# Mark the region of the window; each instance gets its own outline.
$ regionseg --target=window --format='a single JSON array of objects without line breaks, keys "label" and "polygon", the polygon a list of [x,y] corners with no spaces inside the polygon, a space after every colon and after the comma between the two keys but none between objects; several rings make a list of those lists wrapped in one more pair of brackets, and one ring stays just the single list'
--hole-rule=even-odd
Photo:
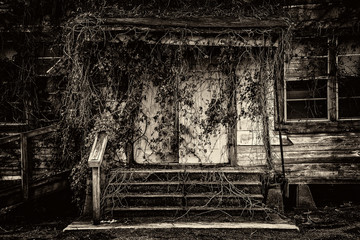
[{"label": "window", "polygon": [[337,57],[336,55],[337,67],[338,71],[337,72],[337,85],[338,99],[337,103],[338,107],[338,119],[345,119],[360,118],[360,42],[356,39],[352,38],[340,37],[338,39]]},{"label": "window", "polygon": [[305,38],[297,39],[293,46],[293,50],[290,54],[290,60],[285,65],[284,78],[285,76],[284,93],[284,116],[286,122],[311,121],[344,120],[360,119],[360,43],[356,38],[346,37],[339,37],[335,40],[322,37],[316,38]]},{"label": "window", "polygon": [[25,106],[24,94],[22,94],[22,85],[17,82],[18,76],[18,68],[12,61],[5,59],[0,59],[0,93],[1,91],[0,100],[0,125],[27,125]]}]

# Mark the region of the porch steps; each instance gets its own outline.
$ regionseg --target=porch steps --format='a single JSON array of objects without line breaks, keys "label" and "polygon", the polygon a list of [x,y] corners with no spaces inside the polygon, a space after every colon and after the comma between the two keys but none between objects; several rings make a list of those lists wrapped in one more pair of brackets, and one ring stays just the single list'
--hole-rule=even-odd
[{"label": "porch steps", "polygon": [[267,215],[264,209],[262,183],[261,184],[262,173],[258,171],[247,171],[229,168],[225,169],[196,168],[184,169],[135,169],[121,169],[112,171],[110,175],[109,182],[105,189],[105,193],[103,199],[105,206],[104,210],[106,219],[116,218],[119,216],[127,218],[132,217],[156,216],[177,217],[185,215],[192,216],[222,214],[225,216],[240,216],[250,218],[257,216],[264,217]]}]

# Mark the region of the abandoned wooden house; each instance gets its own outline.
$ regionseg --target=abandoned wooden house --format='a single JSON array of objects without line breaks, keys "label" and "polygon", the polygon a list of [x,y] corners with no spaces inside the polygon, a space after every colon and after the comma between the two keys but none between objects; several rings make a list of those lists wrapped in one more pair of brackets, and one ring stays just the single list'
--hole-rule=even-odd
[{"label": "abandoned wooden house", "polygon": [[238,1],[232,6],[216,1],[200,1],[188,8],[170,1],[153,8],[138,1],[111,2],[110,7],[102,6],[98,13],[68,13],[73,5],[59,6],[62,1],[31,1],[43,10],[36,19],[36,10],[20,6],[29,12],[20,19],[10,0],[0,2],[0,14],[4,16],[1,29],[0,74],[1,79],[0,150],[1,208],[12,206],[66,187],[68,175],[77,198],[87,202],[92,199],[94,222],[127,214],[133,215],[226,212],[236,215],[252,217],[274,209],[283,211],[282,197],[289,197],[289,186],[296,186],[296,192],[291,193],[296,199],[296,207],[315,207],[307,184],[360,184],[360,37],[359,4],[341,0],[256,1]]}]

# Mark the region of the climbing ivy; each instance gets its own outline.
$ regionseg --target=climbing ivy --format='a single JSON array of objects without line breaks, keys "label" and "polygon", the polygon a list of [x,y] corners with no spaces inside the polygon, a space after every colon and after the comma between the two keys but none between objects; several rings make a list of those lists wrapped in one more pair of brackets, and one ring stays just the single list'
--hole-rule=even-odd
[{"label": "climbing ivy", "polygon": [[[90,11],[76,15],[65,23],[63,35],[64,56],[59,72],[63,73],[66,84],[62,97],[62,103],[58,111],[61,117],[62,141],[62,158],[66,165],[77,165],[73,169],[73,187],[78,194],[78,202],[83,201],[84,184],[89,172],[86,162],[91,145],[97,133],[105,130],[110,138],[105,157],[111,165],[121,166],[134,163],[132,158],[134,142],[145,141],[151,152],[164,162],[178,158],[177,154],[193,154],[200,159],[202,155],[208,154],[211,138],[220,134],[221,129],[235,124],[240,117],[248,117],[256,119],[269,113],[266,103],[259,98],[259,93],[269,95],[264,91],[266,79],[259,80],[260,73],[249,65],[243,65],[244,59],[252,58],[252,62],[259,62],[263,59],[263,66],[258,65],[256,69],[266,69],[266,77],[271,78],[274,53],[259,46],[214,46],[188,45],[187,40],[198,33],[186,28],[178,28],[154,31],[136,27],[128,27],[118,31],[108,31],[103,23],[103,17],[120,16],[154,16],[158,17],[175,16],[179,17],[206,16],[228,16],[245,16],[256,13],[260,18],[274,14],[277,10],[274,4],[238,0],[231,4],[218,1],[205,1],[202,8],[192,2],[188,7],[183,1],[180,7],[172,1],[151,7],[147,4],[138,4],[133,1],[120,6],[111,2],[92,8],[90,3],[86,8],[79,2],[74,2],[79,6],[78,11]],[[230,30],[220,33],[222,38],[244,41],[243,35],[249,38],[256,35],[267,41],[283,30],[279,29],[269,30],[248,30],[241,33]],[[206,106],[197,106],[194,97],[199,89],[207,84],[199,65],[211,67],[216,74],[210,77],[214,83],[207,89],[210,95],[205,100]],[[178,120],[179,117],[196,125],[201,131],[197,136],[201,139],[195,144],[183,136],[191,136],[191,127]],[[158,107],[150,115],[143,103],[150,100],[149,89],[154,90],[152,99]],[[238,110],[233,99],[239,102],[247,102],[247,106]],[[163,39],[176,40],[176,44],[162,43]],[[150,138],[146,135],[149,127],[154,133]],[[153,163],[148,159],[144,159],[145,163]]]}]

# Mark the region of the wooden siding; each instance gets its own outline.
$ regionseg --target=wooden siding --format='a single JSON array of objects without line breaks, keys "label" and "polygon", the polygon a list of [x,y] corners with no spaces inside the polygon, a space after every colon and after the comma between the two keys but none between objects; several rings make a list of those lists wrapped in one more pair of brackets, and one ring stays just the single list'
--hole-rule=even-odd
[{"label": "wooden siding", "polygon": [[[59,156],[58,153],[58,147],[56,144],[57,132],[48,133],[28,138],[28,142],[29,166],[32,171],[32,175],[33,179],[37,179],[50,174],[58,170],[55,161]],[[21,178],[20,144],[19,139],[14,142],[6,143],[0,145],[0,180],[16,180]]]},{"label": "wooden siding", "polygon": [[[322,133],[320,134],[288,134],[287,138],[289,142],[284,144],[283,149],[286,175],[290,183],[316,183],[321,184],[360,183],[360,133]],[[238,145],[238,157],[239,165],[248,165],[248,167],[253,167],[264,168],[265,163],[265,154],[263,146]],[[273,156],[277,172],[281,172],[280,146],[272,146]]]}]

